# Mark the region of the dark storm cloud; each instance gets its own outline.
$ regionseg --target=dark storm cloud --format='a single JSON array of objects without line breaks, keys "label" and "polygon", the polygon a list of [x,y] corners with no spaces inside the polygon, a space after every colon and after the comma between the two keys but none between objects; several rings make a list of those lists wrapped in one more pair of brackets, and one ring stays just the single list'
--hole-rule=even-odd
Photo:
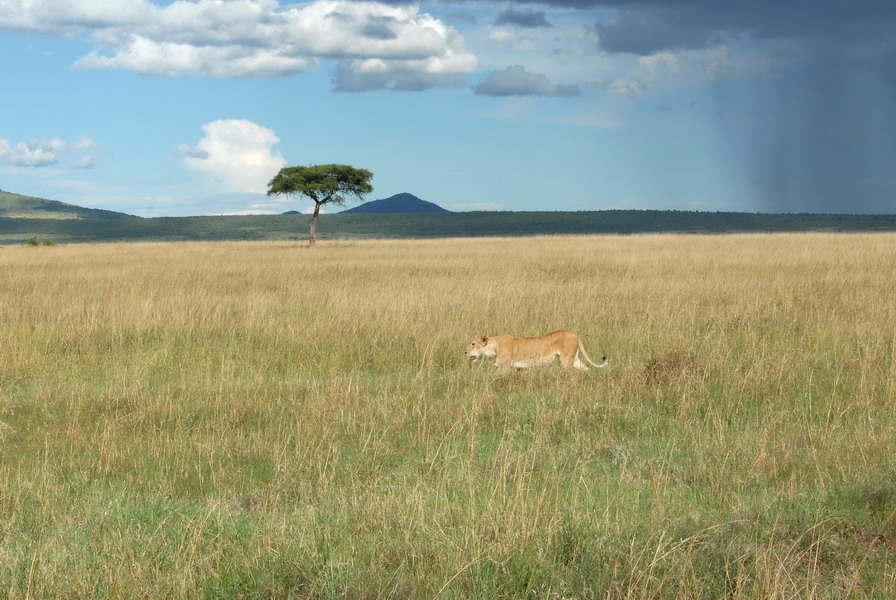
[{"label": "dark storm cloud", "polygon": [[640,55],[649,55],[666,50],[702,47],[720,39],[720,32],[702,27],[696,23],[681,23],[660,13],[665,11],[623,11],[614,20],[599,20],[594,25],[594,30],[597,34],[601,48],[609,52],[622,52]]},{"label": "dark storm cloud", "polygon": [[754,101],[753,113],[763,120],[748,134],[749,164],[743,166],[750,171],[762,196],[762,210],[780,212],[871,213],[896,213],[896,180],[890,175],[896,160],[896,89],[880,76],[880,65],[872,61],[867,62],[845,52],[830,53],[816,50],[797,68],[781,72],[785,75],[771,84],[775,92],[765,100]]},{"label": "dark storm cloud", "polygon": [[[603,49],[610,52],[626,52],[645,55],[664,50],[700,48],[719,41],[727,36],[745,36],[760,38],[835,36],[839,38],[857,38],[882,37],[888,34],[888,26],[896,22],[896,3],[891,0],[858,0],[851,2],[840,0],[760,0],[725,2],[714,0],[675,0],[666,2],[613,0],[599,3],[596,7],[614,9],[617,15],[597,20],[594,27]],[[565,0],[556,0],[562,5]]]},{"label": "dark storm cloud", "polygon": [[523,28],[548,28],[553,26],[548,22],[545,11],[534,12],[524,11],[520,11],[510,8],[499,13],[494,21],[495,25],[508,25]]},{"label": "dark storm cloud", "polygon": [[885,80],[896,89],[896,49],[893,52],[889,53],[882,58],[881,63],[880,71]]},{"label": "dark storm cloud", "polygon": [[896,213],[896,181],[890,174],[896,161],[896,12],[895,0],[669,0],[610,0],[596,5],[611,11],[597,18],[593,27],[602,51],[647,56],[666,51],[709,49],[734,41],[759,43],[770,60],[767,79],[742,88],[734,95],[725,93],[725,76],[731,73],[731,64],[715,69],[718,88],[716,112],[727,114],[743,108],[754,117],[754,127],[748,131],[732,130],[722,138],[748,160],[735,166],[739,172],[748,172],[760,196],[756,209],[774,212]]}]

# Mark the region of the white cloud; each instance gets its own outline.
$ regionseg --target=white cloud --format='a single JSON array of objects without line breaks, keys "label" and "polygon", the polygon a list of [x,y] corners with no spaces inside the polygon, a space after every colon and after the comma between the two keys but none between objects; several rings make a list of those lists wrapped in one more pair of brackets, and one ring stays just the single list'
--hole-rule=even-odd
[{"label": "white cloud", "polygon": [[0,140],[0,159],[17,166],[43,166],[55,164],[59,161],[60,154],[64,151],[65,143],[62,139],[53,139],[25,142],[20,142],[13,147],[7,140]]},{"label": "white cloud", "polygon": [[673,54],[669,52],[661,52],[654,55],[639,57],[638,62],[638,77],[647,84],[651,85],[667,73],[673,73],[677,71],[679,66],[678,58]]},{"label": "white cloud", "polygon": [[286,163],[281,154],[272,150],[279,140],[272,130],[246,120],[217,120],[201,127],[205,135],[195,146],[179,145],[175,151],[183,157],[184,164],[190,169],[200,174],[220,190],[235,193],[265,193],[268,183]]},{"label": "white cloud", "polygon": [[8,29],[32,33],[69,34],[86,29],[98,29],[122,26],[143,21],[149,17],[154,5],[142,0],[0,0],[0,29]]},{"label": "white cloud", "polygon": [[704,52],[703,63],[706,73],[712,80],[718,80],[723,79],[732,73],[733,69],[733,62],[729,51],[727,47],[722,46],[717,48],[709,49]]},{"label": "white cloud", "polygon": [[554,122],[564,125],[602,130],[622,130],[630,125],[629,121],[624,117],[618,116],[611,113],[606,114],[596,111],[591,113],[564,115],[560,115],[554,118]]},{"label": "white cloud", "polygon": [[85,155],[72,161],[70,165],[72,168],[83,169],[87,169],[95,167],[97,163],[96,159],[92,156],[88,155]]},{"label": "white cloud", "polygon": [[334,76],[334,88],[338,91],[364,91],[377,89],[408,90],[416,91],[433,87],[454,87],[464,85],[464,80],[460,73],[475,70],[475,58],[471,61],[469,55],[457,55],[449,53],[446,57],[432,57],[420,60],[397,60],[365,59],[341,61]]},{"label": "white cloud", "polygon": [[[340,60],[340,72],[363,74],[364,61],[375,60],[390,64],[392,72],[403,73],[405,79],[420,75],[415,85],[391,85],[405,90],[436,85],[456,85],[459,77],[476,69],[476,58],[465,49],[463,39],[455,30],[414,6],[340,0],[321,0],[308,4],[281,4],[276,0],[179,0],[163,6],[146,0],[0,0],[0,28],[58,35],[72,35],[88,32],[98,48],[75,62],[77,68],[120,69],[161,76],[197,75],[219,77],[271,77],[284,76],[316,68],[321,60]],[[386,77],[382,87],[390,87]]]},{"label": "white cloud", "polygon": [[638,81],[622,79],[618,79],[605,82],[599,82],[594,85],[605,89],[613,94],[627,98],[634,99],[642,97],[644,93],[644,85]]},{"label": "white cloud", "polygon": [[264,77],[281,76],[308,70],[316,66],[316,61],[307,58],[283,56],[273,51],[236,45],[222,46],[197,46],[187,43],[159,42],[138,36],[134,36],[119,46],[115,55],[108,56],[93,52],[75,62],[75,68],[112,69],[131,70],[145,75],[176,76],[197,74],[218,77]]},{"label": "white cloud", "polygon": [[42,167],[57,164],[65,158],[69,159],[71,168],[90,168],[96,165],[95,153],[96,149],[94,143],[87,136],[83,136],[74,142],[68,142],[59,138],[21,142],[14,145],[7,140],[0,138],[0,162],[5,162],[18,167]]},{"label": "white cloud", "polygon": [[514,65],[500,71],[495,71],[474,88],[475,93],[484,95],[499,96],[576,96],[581,95],[581,90],[576,85],[554,85],[545,75],[530,72],[520,65]]},{"label": "white cloud", "polygon": [[539,49],[551,45],[552,42],[544,31],[540,32],[533,29],[528,29],[522,30],[518,28],[513,30],[500,26],[491,26],[489,29],[488,39],[492,42],[512,48],[514,51],[528,53],[538,52]]},{"label": "white cloud", "polygon": [[489,39],[496,42],[507,42],[516,39],[517,35],[513,32],[508,29],[501,27],[495,27],[490,30],[489,35]]},{"label": "white cloud", "polygon": [[175,153],[187,158],[198,159],[208,159],[211,155],[205,150],[195,146],[190,146],[182,143],[175,148]]},{"label": "white cloud", "polygon": [[600,80],[590,82],[589,85],[606,90],[612,94],[632,99],[641,98],[651,89],[668,76],[673,75],[679,71],[679,61],[676,55],[669,52],[661,52],[654,55],[639,57],[635,71],[630,79],[621,78],[605,81]]},{"label": "white cloud", "polygon": [[453,204],[449,205],[449,209],[453,211],[495,211],[508,210],[506,206],[498,203],[460,203],[458,204]]}]

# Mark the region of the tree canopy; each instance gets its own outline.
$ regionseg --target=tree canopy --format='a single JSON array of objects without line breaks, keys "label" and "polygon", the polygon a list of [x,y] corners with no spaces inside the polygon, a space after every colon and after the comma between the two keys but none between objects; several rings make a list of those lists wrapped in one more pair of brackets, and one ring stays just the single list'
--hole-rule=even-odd
[{"label": "tree canopy", "polygon": [[340,164],[283,167],[269,183],[267,195],[286,195],[301,194],[316,202],[309,226],[309,235],[310,245],[314,245],[316,240],[316,225],[321,206],[327,204],[343,206],[348,199],[363,200],[363,196],[373,191],[370,179],[374,176],[371,171]]}]

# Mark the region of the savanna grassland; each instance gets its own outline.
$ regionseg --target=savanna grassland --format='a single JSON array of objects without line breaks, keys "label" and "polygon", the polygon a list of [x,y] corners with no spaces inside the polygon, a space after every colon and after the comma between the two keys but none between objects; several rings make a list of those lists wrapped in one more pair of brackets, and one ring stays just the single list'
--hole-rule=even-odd
[{"label": "savanna grassland", "polygon": [[[79,245],[0,248],[0,596],[8,598],[443,598],[889,598],[896,589],[896,234],[778,234],[714,236],[655,235],[412,241],[324,242],[313,251],[292,243],[256,242]],[[568,374],[557,366],[500,377],[488,365],[464,365],[461,352],[473,336],[484,334],[538,335],[561,327],[579,331],[592,357],[611,356],[609,368]]]}]

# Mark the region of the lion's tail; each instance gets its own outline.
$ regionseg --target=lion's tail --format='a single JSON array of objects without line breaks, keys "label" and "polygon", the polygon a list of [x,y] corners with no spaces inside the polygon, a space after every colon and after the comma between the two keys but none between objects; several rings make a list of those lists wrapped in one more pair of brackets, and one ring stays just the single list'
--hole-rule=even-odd
[{"label": "lion's tail", "polygon": [[590,358],[585,349],[582,341],[579,339],[578,345],[578,349],[581,354],[586,360],[590,365],[596,368],[603,368],[607,366],[610,362],[607,356],[603,356],[601,364],[597,364]]}]

